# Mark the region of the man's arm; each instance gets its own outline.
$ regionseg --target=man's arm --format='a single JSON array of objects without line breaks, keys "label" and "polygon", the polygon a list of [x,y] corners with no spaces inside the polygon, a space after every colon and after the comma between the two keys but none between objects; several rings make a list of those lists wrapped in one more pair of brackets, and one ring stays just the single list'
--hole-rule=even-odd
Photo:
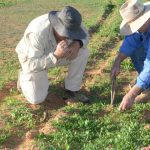
[{"label": "man's arm", "polygon": [[[136,33],[131,35],[125,37],[125,38],[120,49],[120,51],[118,55],[112,68],[111,75],[112,78],[117,75],[119,74],[120,70],[120,65],[122,61],[128,57],[132,56],[136,51],[140,46],[141,48],[142,43],[142,39],[140,34]],[[120,112],[121,111],[125,111],[127,109],[131,108],[137,95],[141,93],[142,92],[142,88],[140,86],[136,85],[135,84],[125,96],[124,96],[122,101],[119,107]]]},{"label": "man's arm", "polygon": [[131,108],[133,104],[135,99],[143,90],[148,88],[150,84],[150,49],[149,47],[146,58],[144,62],[144,66],[142,71],[137,78],[137,82],[136,83],[124,97],[119,107],[120,112],[121,111],[125,111],[127,109]]},{"label": "man's arm", "polygon": [[136,97],[143,91],[142,88],[136,85],[135,84],[125,96],[124,96],[122,101],[119,107],[120,112],[121,111],[125,111],[126,109],[130,109],[132,106]]},{"label": "man's arm", "polygon": [[[137,95],[138,95],[142,92],[142,88],[136,85],[135,84],[125,96],[124,96],[122,101],[119,107],[120,112],[121,111],[125,111],[127,109],[131,108]],[[119,52],[118,56],[116,58],[113,66],[111,72],[111,78],[113,78],[119,74],[120,72],[120,68],[121,62],[127,58],[128,57],[124,54],[120,52]]]},{"label": "man's arm", "polygon": [[131,89],[124,97],[121,103],[119,108],[121,112],[122,111],[123,111],[129,108],[131,108],[131,105],[132,107],[134,101],[138,94],[140,94],[143,90],[148,88],[150,84],[150,41],[149,39],[148,48],[149,46],[147,53],[146,58],[144,62],[144,66],[142,71],[137,78],[137,82],[136,83]]},{"label": "man's arm", "polygon": [[119,52],[112,67],[110,76],[112,77],[110,78],[113,78],[117,76],[120,72],[120,66],[122,61],[128,57],[124,54],[125,53]]},{"label": "man's arm", "polygon": [[113,78],[113,77],[118,75],[120,71],[120,65],[122,61],[128,57],[132,56],[134,52],[135,53],[137,49],[138,51],[139,46],[140,48],[142,44],[142,39],[140,34],[138,33],[134,33],[134,34],[127,36],[125,36],[125,39],[123,41],[122,45],[121,45],[119,53],[115,60],[114,64],[111,71],[111,78]]},{"label": "man's arm", "polygon": [[43,70],[48,69],[55,66],[57,61],[57,59],[62,58],[64,55],[65,51],[63,47],[65,45],[65,41],[63,41],[58,44],[54,53],[50,52],[49,54],[45,54],[44,50],[44,46],[43,39],[40,37],[39,37],[33,33],[29,33],[31,34],[25,39],[27,43],[28,47],[27,49],[27,53],[26,60],[25,58],[22,62],[22,57],[18,54],[23,70],[28,73],[31,72],[38,72]]},{"label": "man's arm", "polygon": [[137,78],[137,82],[136,85],[144,89],[147,89],[150,85],[150,40],[149,38],[148,47],[148,48],[146,56],[144,63],[143,70],[142,70]]}]

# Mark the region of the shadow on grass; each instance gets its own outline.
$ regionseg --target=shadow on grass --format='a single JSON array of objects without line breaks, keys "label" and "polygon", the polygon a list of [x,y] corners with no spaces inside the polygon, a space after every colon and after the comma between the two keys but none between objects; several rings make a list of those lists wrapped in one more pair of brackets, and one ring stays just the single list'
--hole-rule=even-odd
[{"label": "shadow on grass", "polygon": [[102,25],[105,21],[107,18],[112,12],[115,7],[115,5],[109,4],[108,4],[105,9],[104,13],[103,14],[96,24],[90,27],[89,30],[90,37],[92,37],[92,35],[98,31],[100,27],[101,25],[102,27]]},{"label": "shadow on grass", "polygon": [[[90,87],[88,91],[84,87],[81,89],[81,93],[85,94],[88,98],[89,97],[92,104],[94,103],[98,103],[100,102],[105,105],[110,104],[111,100],[111,84],[109,80],[101,79],[100,80],[98,79],[99,80],[94,82],[96,83]],[[47,106],[51,106],[49,107],[50,109],[52,105],[52,109],[60,108],[65,106],[66,105],[64,101],[65,93],[64,88],[64,84],[62,81],[57,84],[52,85],[49,90],[49,94],[46,100],[46,104],[49,103]],[[117,86],[115,98],[114,105],[118,105],[121,101],[124,95],[125,95],[125,91],[124,89],[129,87],[130,81],[128,77],[124,75],[124,76],[118,79],[117,82]],[[92,80],[90,78],[88,79],[88,75],[85,80]]]},{"label": "shadow on grass", "polygon": [[109,51],[110,51],[115,48],[119,41],[120,41],[120,37],[112,37],[108,40],[110,41],[103,42],[103,43],[94,54],[91,54],[89,62],[90,67],[91,65],[95,65],[96,62],[102,59],[107,60],[105,59],[109,56],[106,55],[109,55]]},{"label": "shadow on grass", "polygon": [[[102,104],[107,105],[111,103],[111,83],[107,82],[102,82],[104,83],[98,82],[100,83],[95,83],[98,85],[93,86],[90,88],[90,92],[87,93],[91,99],[93,103],[97,103],[101,102]],[[125,94],[124,88],[127,88],[128,87],[130,82],[129,82],[128,78],[124,78],[126,77],[122,78],[121,77],[121,81],[118,81],[117,84],[115,98],[114,102],[114,106],[119,104],[122,100],[122,99]],[[86,94],[86,91],[85,92]]]}]

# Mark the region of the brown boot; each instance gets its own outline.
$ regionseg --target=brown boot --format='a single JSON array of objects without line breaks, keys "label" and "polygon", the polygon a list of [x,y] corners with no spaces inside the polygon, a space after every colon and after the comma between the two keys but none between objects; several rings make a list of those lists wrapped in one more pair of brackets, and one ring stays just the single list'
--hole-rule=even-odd
[{"label": "brown boot", "polygon": [[145,103],[150,102],[150,90],[146,90],[144,91],[139,95],[135,98],[135,103]]}]

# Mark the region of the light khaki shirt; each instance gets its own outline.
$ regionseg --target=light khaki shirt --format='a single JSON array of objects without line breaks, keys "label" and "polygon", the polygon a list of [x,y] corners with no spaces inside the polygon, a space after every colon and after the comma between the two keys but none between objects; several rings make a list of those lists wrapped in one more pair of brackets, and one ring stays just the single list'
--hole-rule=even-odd
[{"label": "light khaki shirt", "polygon": [[[57,44],[54,36],[53,33],[52,27],[48,18],[48,14],[47,14],[40,16],[31,21],[31,22],[28,26],[21,40],[18,44],[16,48],[16,52],[18,53],[18,57],[22,67],[24,71],[28,73],[31,72],[38,72],[43,70],[48,69],[55,66],[57,62],[57,60],[55,56],[53,54],[56,48]],[[83,47],[86,47],[89,41],[89,36],[85,28],[82,25],[83,30],[87,33],[87,35],[85,39],[82,39],[83,45]]]}]

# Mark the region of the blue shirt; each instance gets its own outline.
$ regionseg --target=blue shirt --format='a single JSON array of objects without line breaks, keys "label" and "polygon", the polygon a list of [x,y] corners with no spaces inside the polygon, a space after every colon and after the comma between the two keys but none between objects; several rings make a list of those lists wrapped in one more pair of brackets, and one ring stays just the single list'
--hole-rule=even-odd
[{"label": "blue shirt", "polygon": [[150,27],[149,30],[145,33],[139,33],[137,32],[131,35],[125,37],[125,38],[120,49],[120,52],[124,53],[125,55],[129,57],[133,55],[140,47],[144,47],[144,48],[146,55],[144,62],[144,65],[142,71],[140,72],[138,78],[137,76],[137,80],[136,85],[142,88],[143,89],[147,89],[150,85]]}]

